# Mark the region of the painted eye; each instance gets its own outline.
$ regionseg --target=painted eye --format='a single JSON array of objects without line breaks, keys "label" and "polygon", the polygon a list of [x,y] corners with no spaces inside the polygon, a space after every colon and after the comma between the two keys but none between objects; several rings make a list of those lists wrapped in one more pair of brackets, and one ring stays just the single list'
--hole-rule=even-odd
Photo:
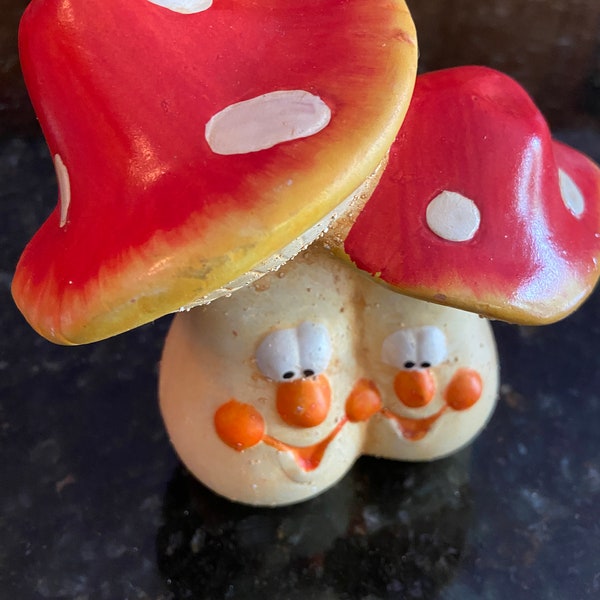
[{"label": "painted eye", "polygon": [[298,327],[274,331],[265,337],[258,347],[256,353],[256,360],[259,370],[267,377],[275,381],[283,382],[316,375],[324,371],[331,357],[331,341],[327,330],[324,325],[307,322],[302,322]]},{"label": "painted eye", "polygon": [[426,326],[417,328],[398,330],[387,337],[383,342],[381,356],[383,362],[402,370],[431,368],[439,364],[447,358],[447,351],[445,335],[439,328],[432,326]]},{"label": "painted eye", "polygon": [[298,326],[297,330],[300,361],[303,376],[308,377],[320,374],[325,370],[330,360],[332,352],[331,342],[328,331],[324,325],[310,322],[303,322]]},{"label": "painted eye", "polygon": [[266,336],[260,344],[256,352],[256,360],[259,370],[267,377],[275,381],[290,381],[296,379],[301,376],[300,359],[297,338],[297,331],[295,328],[276,330]]}]

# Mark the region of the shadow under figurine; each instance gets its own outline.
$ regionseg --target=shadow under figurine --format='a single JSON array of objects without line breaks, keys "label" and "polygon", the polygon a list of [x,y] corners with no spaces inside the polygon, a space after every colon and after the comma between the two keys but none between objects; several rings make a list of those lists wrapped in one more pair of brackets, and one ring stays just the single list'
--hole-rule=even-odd
[{"label": "shadow under figurine", "polygon": [[469,450],[465,449],[448,458],[428,463],[401,463],[363,457],[339,483],[310,501],[273,510],[228,502],[198,484],[184,468],[178,466],[169,482],[163,499],[161,524],[156,535],[157,563],[171,591],[178,597],[224,598],[236,599],[267,597],[274,600],[299,598],[365,598],[431,597],[452,579],[462,559],[473,514],[471,493],[468,480]]},{"label": "shadow under figurine", "polygon": [[[338,481],[362,454],[419,462],[446,456],[473,440],[492,414],[498,390],[498,358],[487,317],[528,324],[549,323],[570,314],[589,295],[597,280],[600,249],[600,170],[584,156],[552,139],[546,123],[526,93],[509,77],[482,67],[455,68],[419,76],[402,126],[414,79],[416,45],[409,15],[400,1],[394,7],[341,1],[332,27],[329,2],[316,3],[286,49],[292,57],[301,36],[306,55],[282,66],[280,53],[266,69],[266,54],[255,57],[257,72],[217,70],[215,56],[205,57],[205,79],[179,81],[194,43],[183,37],[182,64],[148,68],[147,39],[166,45],[189,24],[194,26],[194,38],[207,27],[240,27],[265,16],[256,8],[242,16],[226,2],[187,16],[140,0],[124,8],[114,2],[77,4],[72,14],[50,22],[49,2],[35,1],[25,16],[20,36],[25,77],[54,159],[60,186],[60,204],[26,249],[16,271],[12,293],[27,319],[42,335],[64,344],[99,340],[179,309],[165,344],[160,381],[161,410],[174,447],[192,474],[216,492],[239,502],[262,505],[290,504],[315,496]],[[109,20],[117,15],[134,21],[133,34],[122,42],[142,62],[124,66],[116,59],[102,72],[94,65],[120,52],[98,34],[98,14]],[[46,48],[90,48],[80,62]],[[65,89],[73,87],[73,65],[82,70],[75,98],[65,102]],[[290,26],[288,13],[272,2],[278,27]],[[119,93],[144,98],[134,115]],[[331,40],[325,52],[312,43],[325,33]],[[216,73],[219,78],[200,100],[198,93]],[[260,24],[262,35],[275,35],[272,21]],[[92,230],[108,226],[100,240],[89,240]],[[130,226],[137,245],[120,237]],[[94,121],[102,104],[106,128]],[[109,218],[95,219],[96,203]],[[177,112],[185,106],[194,127]],[[147,91],[132,90],[131,76]],[[243,44],[227,30],[227,43]],[[281,90],[281,72],[289,79]],[[162,70],[173,67],[170,80]]]}]

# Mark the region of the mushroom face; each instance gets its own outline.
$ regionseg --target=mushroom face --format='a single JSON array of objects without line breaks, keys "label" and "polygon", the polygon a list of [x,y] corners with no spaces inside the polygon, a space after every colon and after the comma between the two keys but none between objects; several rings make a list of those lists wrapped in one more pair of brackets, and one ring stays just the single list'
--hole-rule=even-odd
[{"label": "mushroom face", "polygon": [[537,324],[555,321],[572,312],[591,293],[600,273],[600,170],[588,159],[572,149],[553,141],[545,121],[527,94],[515,81],[500,73],[483,67],[461,67],[419,76],[407,117],[390,151],[389,164],[379,184],[343,242],[343,254],[363,270],[378,277],[401,293],[511,322]]},{"label": "mushroom face", "polygon": [[359,371],[355,350],[355,307],[346,303],[353,295],[353,286],[346,276],[351,269],[339,260],[304,256],[231,296],[177,315],[167,338],[161,366],[160,395],[162,413],[173,444],[188,468],[205,484],[228,498],[251,504],[288,504],[316,495],[334,483],[345,474],[359,455],[364,436],[363,428],[345,424],[344,406]]},{"label": "mushroom face", "polygon": [[297,239],[309,244],[320,229],[314,227],[357,190],[382,161],[404,117],[415,79],[417,49],[413,24],[403,0],[319,0],[298,6],[281,0],[252,1],[100,0],[34,0],[27,8],[20,27],[20,53],[26,83],[56,166],[60,192],[60,204],[24,251],[12,285],[15,301],[35,330],[58,343],[84,343],[108,337],[189,305],[232,292],[239,277],[245,282],[259,276],[298,250]]},{"label": "mushroom face", "polygon": [[429,460],[450,454],[471,441],[482,429],[492,414],[496,401],[498,381],[498,363],[493,335],[488,321],[474,314],[406,297],[368,280],[363,287],[364,306],[362,312],[365,334],[365,355],[369,357],[368,376],[375,382],[383,400],[383,409],[370,420],[364,453],[401,460]]},{"label": "mushroom face", "polygon": [[251,504],[285,504],[300,501],[323,491],[343,476],[362,453],[399,459],[425,460],[448,454],[471,440],[485,424],[494,406],[498,383],[495,348],[488,322],[469,313],[421,302],[392,292],[315,245],[279,270],[229,297],[177,315],[168,336],[161,366],[160,391],[161,408],[173,445],[190,470],[205,484],[226,497]]}]

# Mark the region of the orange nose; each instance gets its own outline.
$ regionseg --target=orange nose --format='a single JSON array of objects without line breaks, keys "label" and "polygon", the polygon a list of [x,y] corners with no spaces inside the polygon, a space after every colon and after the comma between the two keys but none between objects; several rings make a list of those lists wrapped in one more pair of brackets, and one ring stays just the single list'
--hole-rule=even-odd
[{"label": "orange nose", "polygon": [[331,392],[328,380],[324,375],[320,375],[315,378],[303,379],[279,383],[277,390],[276,407],[281,417],[287,424],[297,427],[315,427],[324,421],[329,411],[331,402]]},{"label": "orange nose", "polygon": [[435,379],[433,373],[429,370],[410,370],[397,372],[394,382],[394,390],[399,400],[406,406],[410,408],[417,408],[426,406],[433,399],[436,389]]}]

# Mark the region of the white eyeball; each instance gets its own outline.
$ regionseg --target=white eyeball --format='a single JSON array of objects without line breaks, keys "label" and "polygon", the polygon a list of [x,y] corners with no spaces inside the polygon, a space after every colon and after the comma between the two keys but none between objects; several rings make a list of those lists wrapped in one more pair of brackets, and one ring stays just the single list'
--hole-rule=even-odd
[{"label": "white eyeball", "polygon": [[267,377],[275,381],[292,381],[296,379],[318,375],[325,370],[330,360],[332,351],[329,333],[324,325],[310,322],[303,322],[298,327],[274,331],[265,337],[258,347],[255,356],[258,368]]},{"label": "white eyeball", "polygon": [[382,362],[399,369],[421,369],[435,366],[447,359],[447,350],[445,334],[440,329],[434,326],[426,326],[417,328],[398,330],[387,337],[383,342],[381,356]]},{"label": "white eyeball", "polygon": [[309,322],[303,322],[298,326],[297,331],[300,361],[303,376],[307,377],[320,374],[325,370],[331,358],[332,350],[330,337],[325,325]]}]

